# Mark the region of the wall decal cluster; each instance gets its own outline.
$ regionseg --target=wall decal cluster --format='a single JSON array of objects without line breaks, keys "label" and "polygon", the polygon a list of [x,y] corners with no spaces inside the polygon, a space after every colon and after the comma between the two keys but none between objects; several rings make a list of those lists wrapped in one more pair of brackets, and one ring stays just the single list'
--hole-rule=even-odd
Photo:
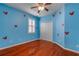
[{"label": "wall decal cluster", "polygon": [[15,28],[19,27],[17,26],[19,25],[14,25]]},{"label": "wall decal cluster", "polygon": [[69,15],[70,14],[72,16],[73,16],[75,12],[74,11],[70,11]]},{"label": "wall decal cluster", "polygon": [[51,15],[54,17],[55,17],[55,14]]},{"label": "wall decal cluster", "polygon": [[60,24],[63,26],[64,26],[64,24]]},{"label": "wall decal cluster", "polygon": [[3,37],[2,39],[6,40],[7,38],[7,36]]},{"label": "wall decal cluster", "polygon": [[[77,51],[79,51],[79,25],[78,27],[79,23],[79,3],[73,4],[68,3],[70,4],[65,4],[63,8],[62,6],[58,11],[55,12],[57,13],[52,14],[52,19],[50,17],[50,16],[45,17],[45,20],[47,18],[51,19],[52,21],[53,19],[54,26],[53,30],[54,28],[53,40],[58,43],[62,45],[63,47]],[[75,46],[78,45],[78,47]],[[65,8],[64,9],[64,7],[65,7]],[[76,39],[75,40],[75,38],[76,38]],[[62,40],[61,41],[61,39],[62,39]],[[72,43],[72,44],[71,45],[71,43]]]},{"label": "wall decal cluster", "polygon": [[4,15],[7,15],[9,13],[7,11],[3,11]]},{"label": "wall decal cluster", "polygon": [[24,18],[26,16],[24,13]]},{"label": "wall decal cluster", "polygon": [[67,34],[68,36],[69,32],[64,32],[66,36]]},{"label": "wall decal cluster", "polygon": [[[0,7],[0,31],[1,33],[0,38],[1,36],[0,41],[0,48],[4,48],[15,44],[21,43],[27,41],[33,40],[39,38],[40,38],[40,32],[39,28],[40,24],[39,25],[40,21],[40,18],[31,14],[27,13],[29,12],[24,12],[15,8],[13,8],[5,4],[2,4],[1,2]],[[35,28],[35,33],[33,34],[28,34],[28,21],[30,17],[31,19],[35,20],[36,27]],[[11,43],[10,41],[11,39]]]},{"label": "wall decal cluster", "polygon": [[61,12],[58,13],[61,14]]}]

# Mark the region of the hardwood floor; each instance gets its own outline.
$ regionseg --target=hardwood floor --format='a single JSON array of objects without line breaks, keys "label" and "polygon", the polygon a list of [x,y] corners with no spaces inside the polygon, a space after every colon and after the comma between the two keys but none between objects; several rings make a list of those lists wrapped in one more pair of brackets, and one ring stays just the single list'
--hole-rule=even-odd
[{"label": "hardwood floor", "polygon": [[1,50],[0,52],[0,56],[79,56],[79,54],[77,53],[72,52],[64,49],[59,46],[56,44],[48,41],[42,40],[38,40],[34,41],[20,45],[9,48]]}]

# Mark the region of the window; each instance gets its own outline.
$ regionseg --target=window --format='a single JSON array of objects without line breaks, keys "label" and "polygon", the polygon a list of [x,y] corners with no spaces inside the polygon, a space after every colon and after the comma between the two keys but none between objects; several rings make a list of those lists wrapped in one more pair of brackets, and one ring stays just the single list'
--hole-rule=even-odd
[{"label": "window", "polygon": [[29,21],[28,28],[28,32],[30,33],[34,33],[35,31],[35,20],[33,20],[29,18],[28,23]]}]

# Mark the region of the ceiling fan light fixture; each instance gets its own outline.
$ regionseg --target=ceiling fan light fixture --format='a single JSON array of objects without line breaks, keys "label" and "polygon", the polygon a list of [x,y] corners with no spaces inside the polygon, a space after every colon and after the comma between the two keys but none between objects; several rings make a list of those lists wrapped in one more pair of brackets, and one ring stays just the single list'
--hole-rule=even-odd
[{"label": "ceiling fan light fixture", "polygon": [[38,10],[43,11],[44,9],[44,7],[43,6],[40,6],[39,5]]},{"label": "ceiling fan light fixture", "polygon": [[50,10],[45,6],[52,4],[50,3],[37,3],[36,6],[31,7],[31,9],[37,8],[38,11],[37,12],[39,13],[44,10],[48,12]]}]

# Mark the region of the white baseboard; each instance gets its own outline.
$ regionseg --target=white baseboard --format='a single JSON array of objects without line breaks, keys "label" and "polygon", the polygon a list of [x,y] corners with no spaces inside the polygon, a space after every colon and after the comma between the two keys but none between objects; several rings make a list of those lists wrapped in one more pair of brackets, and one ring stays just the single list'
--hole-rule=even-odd
[{"label": "white baseboard", "polygon": [[[77,51],[67,48],[63,47],[63,46],[56,42],[52,42],[54,43],[56,43],[58,45],[62,48],[66,50],[68,50],[72,52],[78,53],[79,55],[79,51]],[[39,39],[44,40],[42,38]],[[47,39],[46,41],[48,41]],[[51,42],[53,41],[49,41]]]},{"label": "white baseboard", "polygon": [[0,50],[1,50],[13,47],[19,45],[26,43],[37,40],[38,39],[34,39],[32,40],[27,41],[20,43],[14,44],[6,47],[0,48]]},{"label": "white baseboard", "polygon": [[[21,43],[15,44],[7,47],[1,48],[0,49],[1,50],[13,47],[19,45],[26,43],[37,40],[38,39],[34,39],[32,40],[26,41]],[[61,47],[66,50],[68,50],[72,52],[78,53],[79,55],[79,51],[77,51],[67,48],[63,47],[63,46],[56,42],[52,42],[54,43],[55,43]],[[53,41],[49,41],[51,42]],[[39,39],[40,39],[40,38],[39,37]]]},{"label": "white baseboard", "polygon": [[[54,43],[55,43],[61,47],[66,50],[68,50],[72,52],[78,53],[79,55],[79,51],[77,51],[67,48],[63,47],[63,46],[56,42],[52,42]],[[39,39],[44,40],[42,38]],[[47,39],[46,41],[48,41]],[[53,41],[49,41],[51,42]]]},{"label": "white baseboard", "polygon": [[77,51],[67,48],[63,47],[63,46],[56,42],[52,42],[55,43],[61,47],[66,50],[68,50],[72,52],[78,53],[79,55],[79,51]]}]

